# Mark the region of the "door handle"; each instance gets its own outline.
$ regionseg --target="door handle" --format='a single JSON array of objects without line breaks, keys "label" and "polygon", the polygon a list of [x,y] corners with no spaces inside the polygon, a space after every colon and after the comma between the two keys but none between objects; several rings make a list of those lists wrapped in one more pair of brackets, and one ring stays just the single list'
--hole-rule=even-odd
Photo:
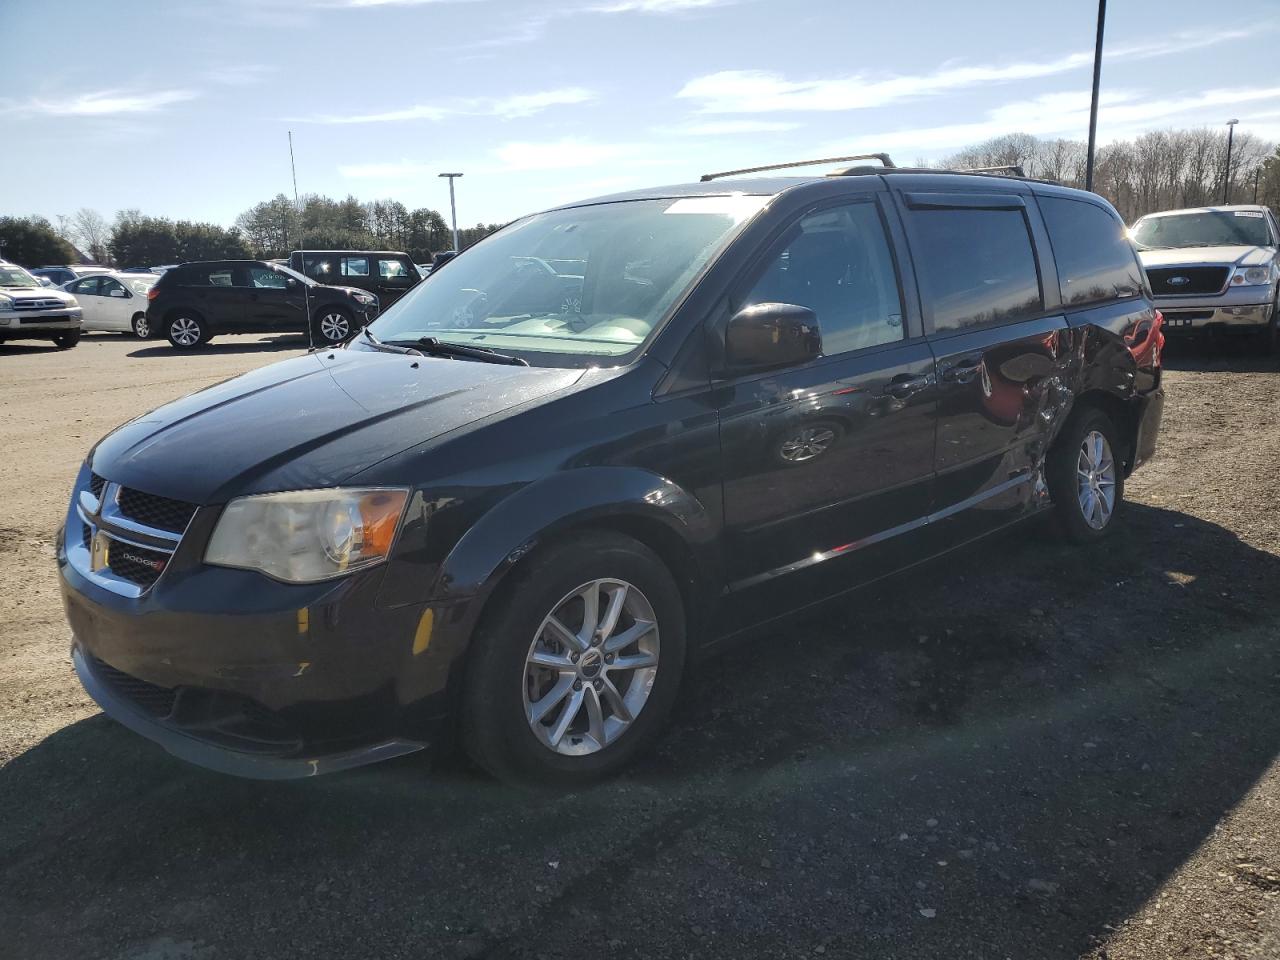
[{"label": "door handle", "polygon": [[965,360],[946,369],[943,374],[943,379],[948,382],[962,384],[969,384],[980,375],[983,364],[982,360]]},{"label": "door handle", "polygon": [[905,399],[927,388],[932,382],[932,377],[928,375],[906,374],[898,374],[883,389],[884,395],[900,399]]}]

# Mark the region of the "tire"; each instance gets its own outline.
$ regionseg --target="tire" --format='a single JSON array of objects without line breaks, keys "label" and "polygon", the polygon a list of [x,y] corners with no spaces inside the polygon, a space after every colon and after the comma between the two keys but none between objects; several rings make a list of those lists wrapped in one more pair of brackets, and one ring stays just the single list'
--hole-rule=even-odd
[{"label": "tire", "polygon": [[140,313],[134,316],[131,322],[131,326],[134,337],[140,340],[145,340],[150,339],[151,333],[150,326],[145,314]]},{"label": "tire", "polygon": [[199,314],[191,311],[180,311],[167,318],[165,333],[172,347],[179,350],[194,350],[209,341],[211,335],[206,322]]},{"label": "tire", "polygon": [[52,338],[54,344],[60,350],[64,350],[73,348],[79,343],[81,336],[81,332],[77,330],[65,333],[57,334]]},{"label": "tire", "polygon": [[[655,740],[676,699],[686,657],[685,614],[681,594],[669,571],[653,551],[629,537],[603,531],[587,533],[552,545],[529,559],[491,601],[470,651],[463,698],[462,741],[473,760],[499,780],[568,790],[613,775]],[[600,639],[585,626],[585,595],[596,594],[600,619],[606,616],[619,589],[624,592],[616,628]],[[567,634],[548,625],[553,613],[567,628]],[[610,640],[622,642],[627,635],[634,639],[610,651]],[[635,662],[633,667],[619,666],[625,656]],[[547,665],[532,663],[536,653]],[[549,696],[557,699],[540,708]]]},{"label": "tire", "polygon": [[343,307],[333,306],[325,306],[318,311],[312,323],[312,329],[316,343],[332,346],[345,342],[357,331],[351,313]]},{"label": "tire", "polygon": [[[1066,538],[1079,543],[1093,542],[1107,535],[1114,527],[1123,505],[1124,473],[1122,457],[1116,451],[1123,451],[1115,425],[1102,410],[1087,406],[1071,417],[1047,457],[1046,479],[1060,526]],[[1098,452],[1098,437],[1102,440],[1101,464],[1092,463]],[[1107,496],[1108,482],[1110,491],[1109,509]]]}]

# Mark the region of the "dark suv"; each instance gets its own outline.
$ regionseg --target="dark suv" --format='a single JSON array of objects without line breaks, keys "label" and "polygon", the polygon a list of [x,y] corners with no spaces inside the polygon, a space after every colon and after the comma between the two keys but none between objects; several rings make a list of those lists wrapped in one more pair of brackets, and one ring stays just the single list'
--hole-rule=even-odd
[{"label": "dark suv", "polygon": [[391,251],[292,251],[288,266],[320,283],[343,285],[364,290],[378,297],[381,306],[386,309],[423,279],[407,253]]},{"label": "dark suv", "polygon": [[267,262],[234,260],[185,263],[166,271],[148,293],[147,321],[151,330],[166,336],[175,349],[193,349],[208,343],[213,336],[223,334],[307,332],[316,344],[339,345],[378,315],[379,303],[375,296],[359,289],[321,285],[286,267]]},{"label": "dark suv", "polygon": [[519,220],[464,252],[343,348],[291,359],[197,393],[130,422],[92,448],[77,479],[57,557],[77,670],[85,687],[110,715],[188,761],[260,778],[310,775],[418,750],[458,734],[477,762],[500,777],[571,785],[614,772],[657,735],[695,652],[1052,508],[1069,538],[1089,544],[1117,525],[1126,475],[1153,454],[1162,411],[1160,319],[1119,216],[1096,195],[1023,179],[858,166],[823,177],[716,181],[646,190],[563,207]]}]

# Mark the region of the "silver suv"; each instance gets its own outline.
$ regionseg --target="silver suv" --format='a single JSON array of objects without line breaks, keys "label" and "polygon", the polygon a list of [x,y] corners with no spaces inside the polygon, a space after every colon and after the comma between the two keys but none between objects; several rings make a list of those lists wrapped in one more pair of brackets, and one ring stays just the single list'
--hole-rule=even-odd
[{"label": "silver suv", "polygon": [[1277,297],[1280,268],[1276,255],[1280,240],[1280,228],[1269,208],[1259,205],[1234,205],[1156,212],[1140,218],[1131,229],[1159,309],[1164,313],[1166,330],[1172,334],[1191,332],[1264,334],[1263,343],[1268,352],[1280,350],[1277,328]]},{"label": "silver suv", "polygon": [[61,350],[73,347],[80,341],[82,312],[76,297],[61,290],[42,287],[35,278],[22,267],[0,260],[0,342],[17,339],[37,339],[52,340]]}]

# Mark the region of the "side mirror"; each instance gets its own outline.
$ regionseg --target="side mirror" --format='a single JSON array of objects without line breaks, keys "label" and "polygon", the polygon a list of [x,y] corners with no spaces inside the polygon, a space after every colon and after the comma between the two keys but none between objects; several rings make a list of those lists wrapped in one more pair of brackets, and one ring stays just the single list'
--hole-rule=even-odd
[{"label": "side mirror", "polygon": [[299,281],[294,278],[286,278],[286,285],[287,289],[294,290],[299,286]]},{"label": "side mirror", "polygon": [[767,302],[745,307],[730,318],[725,336],[725,354],[727,366],[735,370],[758,370],[802,364],[821,356],[822,350],[820,330],[816,314],[809,308],[794,304]]},{"label": "side mirror", "polygon": [[116,288],[109,291],[109,296],[119,298],[124,298],[128,297],[128,292],[122,289]]}]

